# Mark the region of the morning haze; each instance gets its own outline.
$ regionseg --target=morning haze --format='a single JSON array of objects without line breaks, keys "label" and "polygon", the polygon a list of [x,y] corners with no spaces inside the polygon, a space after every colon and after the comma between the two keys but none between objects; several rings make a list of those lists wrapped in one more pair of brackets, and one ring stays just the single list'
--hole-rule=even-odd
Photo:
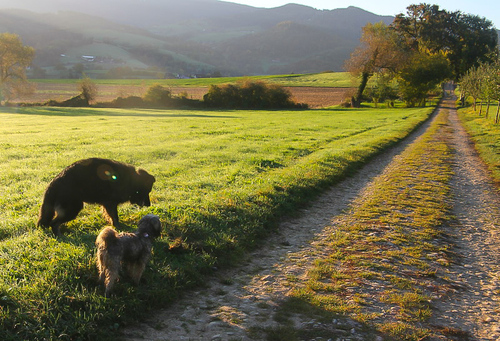
[{"label": "morning haze", "polygon": [[289,5],[272,9],[259,9],[249,6],[213,0],[161,1],[118,1],[112,0],[83,2],[77,1],[49,1],[42,4],[38,1],[25,1],[21,2],[2,1],[0,12],[0,26],[1,30],[19,34],[25,44],[33,46],[37,49],[37,56],[34,62],[35,66],[45,69],[51,77],[61,77],[55,69],[58,65],[73,66],[83,62],[81,56],[95,56],[105,70],[121,67],[145,69],[154,67],[165,69],[171,74],[217,74],[228,75],[297,73],[321,72],[327,70],[342,71],[344,62],[359,42],[361,28],[369,22],[392,22],[392,17],[379,16],[354,7],[329,11],[322,11],[300,5]]}]

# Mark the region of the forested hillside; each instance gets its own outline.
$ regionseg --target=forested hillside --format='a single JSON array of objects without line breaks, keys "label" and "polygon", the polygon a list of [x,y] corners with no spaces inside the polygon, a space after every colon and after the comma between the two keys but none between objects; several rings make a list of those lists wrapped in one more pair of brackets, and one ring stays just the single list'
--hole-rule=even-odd
[{"label": "forested hillside", "polygon": [[[292,4],[272,9],[265,9],[212,0],[160,1],[152,0],[147,2],[131,0],[122,1],[106,0],[96,3],[83,3],[76,1],[51,2],[42,6],[38,1],[24,1],[20,3],[6,0],[0,9],[0,31],[19,34],[24,43],[36,48],[35,73],[41,77],[76,77],[83,71],[97,77],[106,77],[110,69],[114,75],[149,77],[202,74],[244,75],[257,74],[319,72],[327,70],[341,71],[345,60],[359,42],[362,27],[369,22],[391,22],[393,17],[382,17],[354,7],[332,10],[318,10],[305,6]],[[95,57],[90,59],[81,56]]]}]

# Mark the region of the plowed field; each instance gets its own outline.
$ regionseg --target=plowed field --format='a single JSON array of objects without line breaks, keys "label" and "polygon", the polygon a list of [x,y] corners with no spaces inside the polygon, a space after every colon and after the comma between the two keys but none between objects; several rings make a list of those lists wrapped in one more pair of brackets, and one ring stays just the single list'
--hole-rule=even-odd
[{"label": "plowed field", "polygon": [[[308,104],[310,108],[321,108],[339,104],[344,98],[346,92],[350,90],[349,88],[311,87],[286,87],[292,94],[294,100],[299,103],[304,103]],[[73,84],[53,83],[38,83],[36,92],[33,95],[16,100],[15,102],[35,102],[42,103],[50,99],[59,100],[64,100],[69,98],[78,94],[77,85]],[[124,97],[129,96],[141,96],[147,91],[147,86],[127,85],[98,85],[98,94],[97,101],[101,102],[110,101],[120,96]],[[194,99],[202,99],[203,95],[207,93],[207,87],[178,87],[170,89],[175,96],[181,93],[187,93],[188,97]]]}]

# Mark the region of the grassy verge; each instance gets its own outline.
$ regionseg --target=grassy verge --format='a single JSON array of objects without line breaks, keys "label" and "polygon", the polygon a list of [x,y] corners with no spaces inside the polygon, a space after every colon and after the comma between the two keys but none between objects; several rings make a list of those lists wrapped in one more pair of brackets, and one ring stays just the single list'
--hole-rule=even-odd
[{"label": "grassy verge", "polygon": [[[204,275],[212,270],[213,266],[228,263],[272,230],[276,219],[281,215],[289,213],[329,185],[337,181],[381,150],[405,136],[429,115],[431,109],[382,109],[295,111],[196,111],[118,110],[59,108],[12,108],[0,113],[0,161],[0,340],[37,339],[113,339],[113,331],[123,323],[174,299],[179,290],[202,284]],[[97,276],[94,261],[94,239],[104,224],[99,208],[89,204],[68,227],[69,233],[59,241],[36,228],[35,223],[43,191],[53,176],[73,161],[90,156],[109,157],[145,168],[157,178],[152,194],[152,207],[144,210],[126,204],[119,208],[121,219],[132,227],[147,212],[159,214],[165,227],[164,236],[155,243],[153,258],[145,272],[143,284],[136,288],[124,281],[117,286],[115,298],[105,299],[96,281]],[[175,254],[169,249],[177,245]]]},{"label": "grassy verge", "polygon": [[[352,319],[357,329],[366,331],[367,339],[375,339],[375,335],[396,340],[421,340],[435,332],[425,323],[432,314],[432,303],[439,293],[447,292],[449,285],[446,280],[444,268],[451,262],[451,246],[442,231],[442,226],[449,218],[449,180],[451,176],[450,151],[444,138],[447,134],[446,117],[446,113],[439,115],[437,120],[421,139],[406,149],[385,173],[376,178],[364,194],[357,199],[347,213],[339,218],[327,239],[318,242],[313,255],[316,260],[304,281],[296,283],[292,297],[286,306],[286,310],[301,312],[308,311],[320,319],[327,321],[343,316]],[[322,336],[322,330],[297,330],[296,336]]]},{"label": "grassy verge", "polygon": [[470,107],[459,110],[459,116],[471,137],[482,159],[487,165],[493,177],[498,184],[500,184],[500,125],[494,123],[497,106],[493,104],[490,108],[490,112],[488,118],[485,117],[485,108],[483,108],[483,113],[481,116]]}]

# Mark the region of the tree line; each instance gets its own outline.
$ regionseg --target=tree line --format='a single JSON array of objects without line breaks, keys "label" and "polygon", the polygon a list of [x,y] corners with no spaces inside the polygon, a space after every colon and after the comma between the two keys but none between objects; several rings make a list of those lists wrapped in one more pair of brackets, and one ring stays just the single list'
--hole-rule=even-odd
[{"label": "tree line", "polygon": [[461,94],[461,100],[463,106],[467,98],[471,97],[473,100],[473,107],[474,113],[477,109],[477,101],[480,101],[479,115],[481,115],[483,111],[483,104],[486,103],[485,116],[487,119],[489,115],[491,101],[497,101],[497,108],[495,116],[495,122],[497,125],[500,121],[500,61],[498,58],[492,62],[484,62],[472,67],[460,78],[459,82]]},{"label": "tree line", "polygon": [[446,80],[458,81],[469,69],[482,63],[491,63],[498,54],[498,34],[491,21],[481,17],[456,11],[450,12],[440,9],[438,5],[423,4],[407,6],[407,12],[399,14],[389,26],[383,23],[368,24],[362,28],[361,43],[351,55],[345,66],[352,75],[360,78],[360,83],[351,101],[352,106],[359,107],[369,79],[376,74],[375,89],[387,89],[388,82],[397,81],[400,96],[408,106],[424,105],[428,93]]},{"label": "tree line", "polygon": [[[350,101],[352,106],[359,107],[369,80],[376,74],[375,86],[371,91],[371,97],[380,101],[395,96],[390,84],[396,80],[400,98],[409,106],[423,105],[429,92],[446,80],[462,81],[465,85],[466,93],[475,92],[468,86],[474,73],[478,74],[498,59],[498,34],[491,21],[471,14],[465,14],[459,11],[451,12],[440,9],[437,5],[422,4],[409,5],[406,13],[398,14],[390,26],[383,23],[368,24],[362,28],[361,44],[351,55],[350,59],[346,62],[346,69],[361,80],[356,92]],[[8,100],[25,91],[31,91],[24,72],[34,58],[34,48],[23,45],[17,35],[3,32],[0,36],[0,102],[4,99]],[[223,98],[232,92],[232,88],[223,89],[213,88],[213,100]],[[257,85],[250,89],[242,88],[237,97],[241,98],[248,93],[260,94],[261,90]],[[472,98],[496,99],[494,90],[482,90],[482,95]],[[469,78],[462,78],[470,73]],[[245,100],[245,105],[250,102]]]}]

